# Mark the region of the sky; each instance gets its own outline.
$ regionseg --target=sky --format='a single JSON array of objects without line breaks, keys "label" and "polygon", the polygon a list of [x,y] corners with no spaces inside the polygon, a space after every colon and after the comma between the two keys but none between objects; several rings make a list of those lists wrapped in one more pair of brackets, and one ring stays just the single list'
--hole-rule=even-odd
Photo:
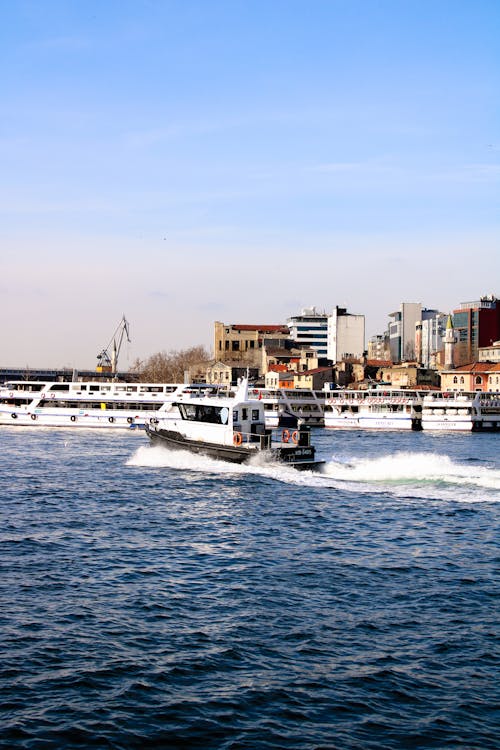
[{"label": "sky", "polygon": [[121,347],[119,370],[157,353],[202,345],[212,350],[214,322],[280,324],[306,306],[329,312],[337,305],[366,316],[366,338],[386,330],[390,314],[406,301],[446,312],[489,293],[500,297],[500,44],[500,3],[496,0],[46,0],[0,0],[0,317],[0,367],[95,367],[98,353],[108,345],[123,314],[129,322],[131,343]]}]

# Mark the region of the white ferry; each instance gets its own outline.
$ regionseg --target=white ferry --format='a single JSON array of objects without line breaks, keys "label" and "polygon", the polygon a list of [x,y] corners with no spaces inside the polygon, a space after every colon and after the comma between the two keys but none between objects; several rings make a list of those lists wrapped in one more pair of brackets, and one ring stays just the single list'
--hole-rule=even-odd
[{"label": "white ferry", "polygon": [[349,429],[407,430],[417,430],[421,429],[422,396],[420,392],[400,389],[368,389],[366,390],[341,390],[328,392],[324,408],[324,426],[328,428]]},{"label": "white ferry", "polygon": [[65,382],[11,381],[0,386],[0,425],[64,427],[117,428],[144,428],[146,422],[168,407],[172,399],[183,393],[187,395],[215,389],[206,385],[166,384],[153,384],[122,382]]},{"label": "white ferry", "polygon": [[426,395],[423,401],[422,416],[422,426],[424,430],[461,431],[500,430],[500,392],[433,392]]},{"label": "white ferry", "polygon": [[286,418],[290,415],[310,426],[324,426],[324,413],[325,391],[316,391],[308,389],[278,388],[254,388],[250,387],[248,391],[248,399],[261,401],[264,408],[266,424],[269,428],[275,428],[285,423]]},{"label": "white ferry", "polygon": [[245,378],[233,396],[211,395],[196,396],[172,401],[169,407],[169,414],[162,415],[161,411],[145,426],[152,443],[172,449],[184,450],[235,463],[245,463],[258,456],[299,469],[316,469],[325,463],[315,458],[315,449],[310,443],[310,427],[303,426],[291,431],[285,428],[279,436],[266,426],[264,407],[261,401],[248,398],[247,383]]}]

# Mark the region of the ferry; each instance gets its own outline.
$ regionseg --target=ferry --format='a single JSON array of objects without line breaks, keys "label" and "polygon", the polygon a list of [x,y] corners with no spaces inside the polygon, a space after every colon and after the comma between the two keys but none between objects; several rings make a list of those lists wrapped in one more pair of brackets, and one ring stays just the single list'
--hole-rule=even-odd
[{"label": "ferry", "polygon": [[266,423],[269,428],[276,428],[285,423],[290,415],[295,418],[310,426],[324,426],[324,413],[325,391],[316,391],[308,389],[250,387],[248,391],[249,400],[257,400],[263,404]]},{"label": "ferry", "polygon": [[457,431],[500,431],[500,392],[460,392],[450,391],[429,393],[424,397],[422,412],[422,426],[424,430]]},{"label": "ferry", "polygon": [[324,424],[325,428],[350,429],[406,430],[421,430],[421,417],[423,400],[421,392],[401,389],[385,389],[349,390],[330,391],[326,398],[324,408]]},{"label": "ferry", "polygon": [[264,407],[261,401],[248,398],[248,382],[244,378],[233,396],[206,395],[173,400],[169,407],[170,415],[163,415],[159,412],[146,426],[146,431],[153,445],[161,445],[167,448],[188,451],[239,464],[248,462],[255,456],[299,469],[319,469],[325,462],[316,459],[315,450],[310,441],[310,430],[308,426],[298,426],[293,430],[285,429],[278,435],[266,426]]},{"label": "ferry", "polygon": [[167,409],[171,401],[183,393],[187,395],[198,394],[202,391],[217,391],[215,387],[200,385],[115,382],[67,382],[11,381],[0,386],[0,425],[63,427],[112,428],[143,429],[146,423],[158,413]]}]

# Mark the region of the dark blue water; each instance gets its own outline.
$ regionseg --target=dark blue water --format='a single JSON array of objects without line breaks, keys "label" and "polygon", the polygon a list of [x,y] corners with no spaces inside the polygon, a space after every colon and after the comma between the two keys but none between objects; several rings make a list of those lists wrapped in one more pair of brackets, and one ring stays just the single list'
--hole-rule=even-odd
[{"label": "dark blue water", "polygon": [[383,434],[316,431],[314,437],[328,463],[326,475],[315,476],[277,467],[238,467],[149,447],[145,436],[137,434],[0,428],[2,492],[0,534],[1,748],[210,748],[239,749],[499,748],[498,632],[500,435]]}]

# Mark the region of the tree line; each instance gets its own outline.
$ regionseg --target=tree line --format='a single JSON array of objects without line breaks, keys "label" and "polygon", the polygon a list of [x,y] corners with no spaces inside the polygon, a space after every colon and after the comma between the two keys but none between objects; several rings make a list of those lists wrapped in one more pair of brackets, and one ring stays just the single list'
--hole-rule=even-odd
[{"label": "tree line", "polygon": [[211,360],[209,353],[201,344],[184,350],[174,350],[157,352],[144,361],[136,360],[131,370],[138,378],[140,382],[159,383],[184,383],[184,373],[192,367],[199,366],[200,370],[205,368]]}]

